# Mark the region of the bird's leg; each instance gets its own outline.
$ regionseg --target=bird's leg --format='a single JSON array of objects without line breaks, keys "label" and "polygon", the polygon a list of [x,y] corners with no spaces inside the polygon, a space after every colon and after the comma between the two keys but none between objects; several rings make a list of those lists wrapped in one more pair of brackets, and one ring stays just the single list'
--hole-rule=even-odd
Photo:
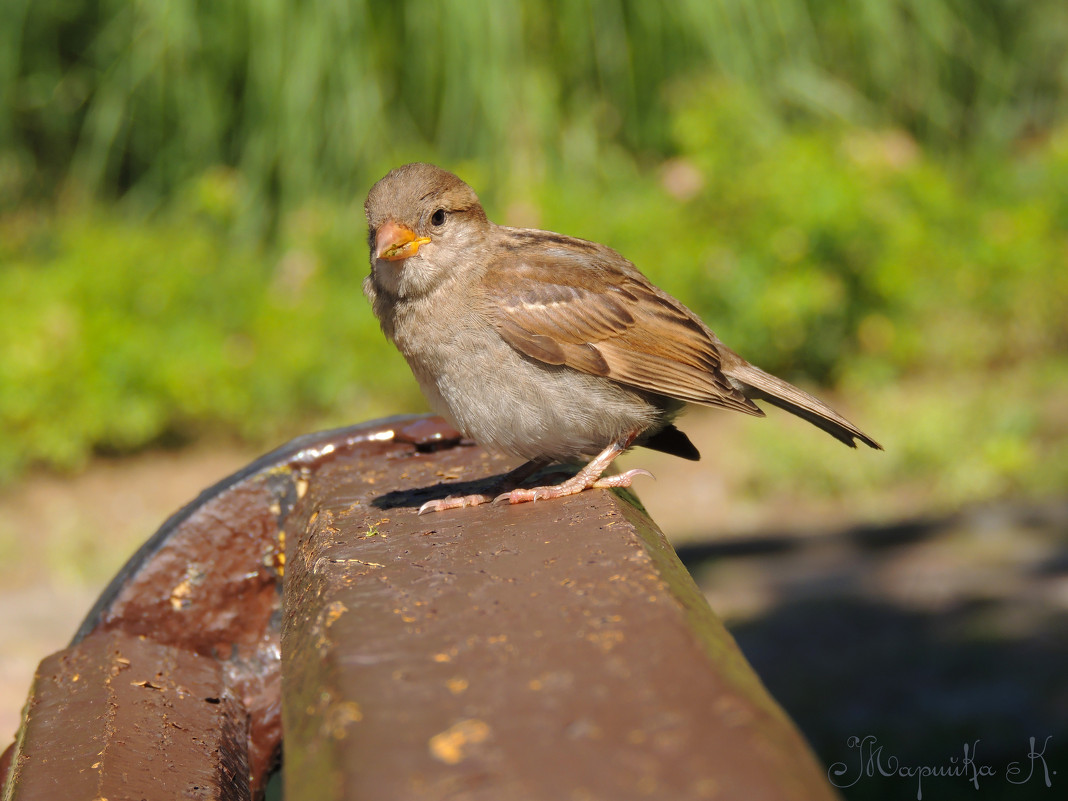
[{"label": "bird's leg", "polygon": [[543,499],[563,497],[579,493],[589,488],[629,487],[634,477],[641,475],[652,477],[651,473],[643,469],[634,469],[623,473],[602,478],[603,473],[617,456],[624,452],[631,444],[639,432],[634,432],[613,442],[577,473],[572,477],[559,484],[528,489],[517,488],[500,495],[493,502],[514,504]]},{"label": "bird's leg", "polygon": [[547,459],[535,459],[521,465],[502,476],[490,489],[491,494],[473,494],[461,496],[451,496],[426,502],[418,509],[418,514],[479,505],[493,501],[496,493],[502,490],[510,490],[543,467],[551,462]]}]

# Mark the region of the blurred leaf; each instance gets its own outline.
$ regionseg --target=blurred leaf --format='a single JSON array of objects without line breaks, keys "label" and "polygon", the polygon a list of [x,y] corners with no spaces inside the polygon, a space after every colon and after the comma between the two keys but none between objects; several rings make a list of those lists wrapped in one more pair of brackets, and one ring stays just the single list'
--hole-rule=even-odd
[{"label": "blurred leaf", "polygon": [[516,5],[477,0],[372,2],[337,0],[308,4],[277,0],[254,3],[147,3],[8,0],[0,8],[0,198],[6,181],[47,196],[61,187],[111,196],[132,192],[141,204],[163,196],[220,164],[243,175],[238,218],[244,231],[260,232],[315,193],[349,198],[395,163],[429,152],[451,163],[478,159],[493,184],[537,176],[545,168],[591,169],[614,147],[663,158],[677,141],[693,152],[699,130],[684,138],[669,108],[670,86],[707,72],[747,87],[761,100],[763,121],[729,113],[742,165],[749,138],[768,121],[827,120],[905,131],[916,141],[953,152],[963,146],[1010,142],[1063,122],[1068,73],[1068,7],[1062,1],[868,0],[732,0],[725,2],[646,3],[635,0],[540,0]]}]

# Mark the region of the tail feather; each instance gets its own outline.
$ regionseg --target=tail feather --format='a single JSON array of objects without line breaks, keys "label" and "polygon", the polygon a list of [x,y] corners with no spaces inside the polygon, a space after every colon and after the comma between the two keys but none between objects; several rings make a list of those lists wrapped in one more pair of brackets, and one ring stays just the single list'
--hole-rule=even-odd
[{"label": "tail feather", "polygon": [[850,447],[855,448],[855,438],[872,448],[882,450],[882,446],[821,401],[798,388],[739,359],[740,364],[732,365],[726,372],[729,378],[738,383],[743,393],[751,399],[762,400],[787,411],[813,424]]},{"label": "tail feather", "polygon": [[652,436],[638,443],[648,448],[693,461],[700,461],[700,453],[687,436],[672,424],[668,425]]}]

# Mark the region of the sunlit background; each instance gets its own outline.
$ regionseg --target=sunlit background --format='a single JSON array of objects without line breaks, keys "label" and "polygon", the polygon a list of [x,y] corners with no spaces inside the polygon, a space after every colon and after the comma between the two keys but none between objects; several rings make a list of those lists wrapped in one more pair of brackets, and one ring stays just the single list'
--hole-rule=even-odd
[{"label": "sunlit background", "polygon": [[[775,693],[807,732],[826,765],[845,756],[847,735],[881,734],[904,757],[942,764],[979,737],[1003,763],[1032,737],[1052,733],[1068,778],[1068,316],[1068,5],[1061,0],[719,0],[715,2],[367,2],[151,3],[6,0],[0,7],[0,638],[0,738],[13,733],[33,665],[65,642],[98,590],[166,514],[258,453],[308,431],[426,407],[402,359],[382,337],[359,289],[368,265],[362,202],[369,186],[394,165],[429,160],[456,171],[477,190],[495,222],[542,227],[603,242],[621,251],[751,361],[826,396],[886,446],[886,453],[856,453],[781,413],[764,420],[696,411],[682,421],[705,458],[698,466],[638,452],[627,458],[660,478],[637,488]],[[874,782],[853,790],[858,798],[902,797],[902,784]],[[1025,796],[1003,781],[983,787],[984,798]],[[946,780],[938,798],[962,790]]]}]

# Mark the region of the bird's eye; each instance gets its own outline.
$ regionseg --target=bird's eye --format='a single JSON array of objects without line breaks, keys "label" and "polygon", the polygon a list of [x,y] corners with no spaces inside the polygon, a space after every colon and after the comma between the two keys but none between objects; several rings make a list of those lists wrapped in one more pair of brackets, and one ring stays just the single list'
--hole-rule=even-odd
[{"label": "bird's eye", "polygon": [[442,226],[445,222],[446,218],[446,210],[438,208],[432,215],[430,219],[431,224],[436,227]]}]

